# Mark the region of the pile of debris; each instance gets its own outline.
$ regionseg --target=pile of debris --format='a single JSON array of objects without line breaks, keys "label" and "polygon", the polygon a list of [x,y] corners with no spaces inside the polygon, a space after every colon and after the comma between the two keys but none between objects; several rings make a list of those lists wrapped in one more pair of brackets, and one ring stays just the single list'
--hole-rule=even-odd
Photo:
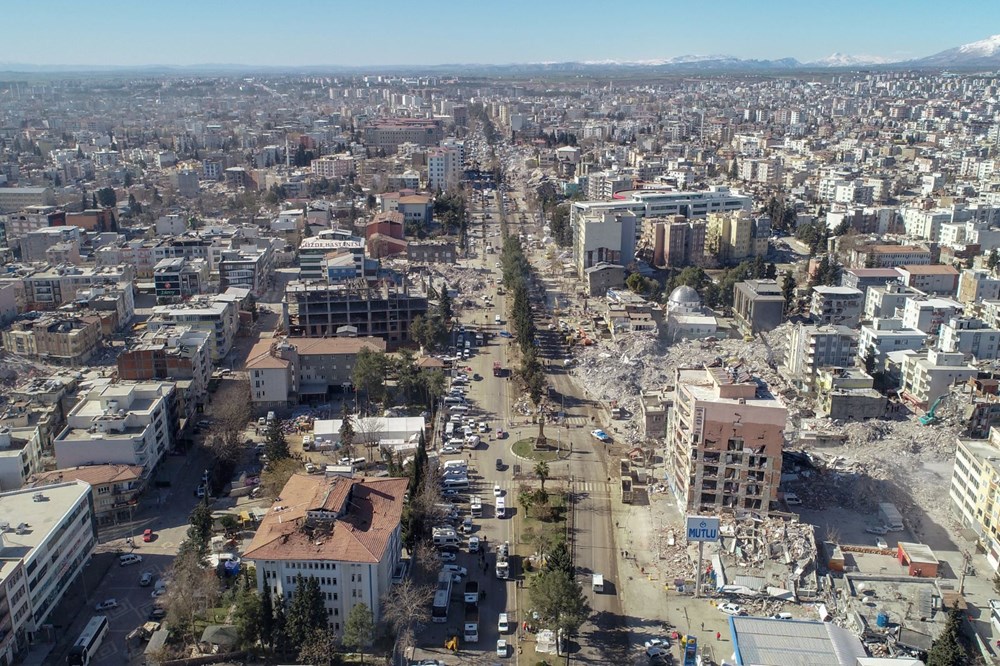
[{"label": "pile of debris", "polygon": [[815,563],[817,556],[816,545],[811,525],[778,517],[770,517],[752,512],[743,512],[736,515],[723,515],[720,523],[721,553],[727,584],[748,587],[759,593],[765,593],[767,588],[790,589],[794,586],[794,590],[816,590],[818,585]]}]

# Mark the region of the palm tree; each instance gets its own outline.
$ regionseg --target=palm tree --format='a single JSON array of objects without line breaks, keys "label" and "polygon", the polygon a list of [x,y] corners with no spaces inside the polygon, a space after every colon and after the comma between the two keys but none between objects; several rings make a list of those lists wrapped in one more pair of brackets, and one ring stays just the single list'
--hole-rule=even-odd
[{"label": "palm tree", "polygon": [[526,518],[530,511],[531,508],[534,504],[534,494],[526,487],[520,491],[518,495],[518,502],[524,509]]},{"label": "palm tree", "polygon": [[549,467],[545,461],[539,461],[534,467],[534,473],[539,477],[542,490],[544,490],[544,484],[550,473]]}]

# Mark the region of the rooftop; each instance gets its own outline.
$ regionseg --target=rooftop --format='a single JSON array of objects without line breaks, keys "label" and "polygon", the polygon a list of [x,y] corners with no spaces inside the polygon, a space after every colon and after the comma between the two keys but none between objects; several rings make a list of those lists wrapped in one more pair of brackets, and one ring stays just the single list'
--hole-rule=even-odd
[{"label": "rooftop", "polygon": [[382,560],[400,523],[408,478],[353,479],[340,476],[326,477],[322,475],[296,474],[291,477],[281,492],[281,503],[273,505],[262,522],[244,556],[247,560],[328,560],[340,562],[377,563]]},{"label": "rooftop", "polygon": [[91,486],[122,482],[141,480],[143,468],[137,465],[104,464],[74,467],[43,472],[33,475],[30,487],[39,487],[57,483],[77,481],[87,482]]},{"label": "rooftop", "polygon": [[814,621],[786,620],[755,617],[730,617],[730,627],[737,664],[780,664],[784,666],[854,666],[857,658],[867,656],[860,640],[849,631],[833,624]]},{"label": "rooftop", "polygon": [[[83,482],[73,481],[65,483],[46,486],[43,490],[27,488],[0,494],[0,527],[3,527],[2,542],[0,549],[0,560],[25,558],[32,549],[40,545],[79,501],[84,500],[90,494],[90,486]],[[19,534],[14,528],[24,525]],[[43,499],[35,500],[40,495]]]}]

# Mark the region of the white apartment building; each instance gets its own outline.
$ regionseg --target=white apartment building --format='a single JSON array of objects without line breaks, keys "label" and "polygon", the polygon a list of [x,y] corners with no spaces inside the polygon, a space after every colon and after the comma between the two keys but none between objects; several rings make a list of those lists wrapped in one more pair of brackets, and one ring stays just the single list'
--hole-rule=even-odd
[{"label": "white apartment building", "polygon": [[871,322],[862,325],[859,334],[858,358],[863,358],[872,353],[878,366],[883,368],[888,353],[907,350],[917,351],[923,348],[927,334],[921,331],[905,326],[901,319],[889,318],[875,318]]},{"label": "white apartment building", "polygon": [[317,578],[331,629],[337,636],[342,633],[345,620],[354,606],[364,602],[371,610],[376,624],[383,618],[382,602],[391,585],[392,574],[402,555],[401,523],[403,500],[408,481],[404,478],[350,478],[339,476],[297,474],[292,476],[281,492],[281,501],[271,506],[243,557],[256,566],[258,591],[270,590],[271,594],[287,603],[293,596],[300,576]]},{"label": "white apartment building", "polygon": [[942,225],[951,222],[953,218],[952,211],[941,209],[925,210],[920,208],[904,207],[900,211],[904,227],[907,235],[935,242],[940,241],[940,230]]},{"label": "white apartment building", "polygon": [[428,174],[427,179],[428,189],[445,191],[454,186],[460,181],[462,174],[462,167],[461,154],[458,150],[449,148],[432,148],[427,151],[427,162]]},{"label": "white apartment building", "polygon": [[1000,330],[988,327],[982,320],[968,317],[952,317],[941,326],[938,347],[944,352],[961,352],[966,359],[975,362],[996,359],[1000,350]]},{"label": "white apartment building", "polygon": [[890,282],[882,286],[869,286],[865,293],[865,302],[863,318],[866,322],[877,318],[886,319],[901,317],[907,298],[926,296],[922,292],[897,282]]},{"label": "white apartment building", "polygon": [[77,481],[50,485],[42,489],[24,489],[0,494],[0,662],[14,663],[14,655],[35,639],[35,634],[52,621],[52,612],[89,562],[96,543],[96,526],[92,510],[89,484]]},{"label": "white apartment building", "polygon": [[239,314],[237,304],[221,295],[193,298],[187,302],[153,307],[153,316],[147,322],[148,329],[154,331],[170,326],[183,325],[195,330],[201,330],[210,333],[209,350],[213,361],[217,362],[223,359],[230,351],[239,326]]},{"label": "white apartment building", "polygon": [[0,426],[0,491],[9,491],[21,488],[29,477],[42,469],[41,459],[42,445],[40,430],[37,426],[30,426],[21,428],[15,427]]},{"label": "white apartment building", "polygon": [[907,298],[903,308],[902,320],[905,327],[919,330],[931,336],[937,336],[941,325],[954,316],[962,314],[963,308],[961,304],[954,300],[943,298]]},{"label": "white apartment building", "polygon": [[820,285],[813,287],[809,314],[816,323],[833,324],[856,327],[860,320],[864,298],[862,292],[856,288]]},{"label": "white apartment building", "polygon": [[991,271],[980,269],[965,269],[960,273],[956,299],[963,304],[973,304],[988,300],[1000,300],[1000,280]]},{"label": "white apartment building", "polygon": [[826,325],[820,326],[799,324],[790,330],[784,368],[787,372],[786,376],[801,390],[809,392],[813,390],[818,371],[822,368],[833,367],[849,368],[855,365],[858,352],[858,333],[843,325]]},{"label": "white apartment building", "polygon": [[117,464],[144,466],[144,477],[148,478],[160,460],[172,444],[174,421],[173,417],[175,385],[171,382],[124,382],[95,386],[67,414],[65,427],[55,439],[53,444],[58,468],[95,464]]},{"label": "white apartment building", "polygon": [[627,212],[614,212],[607,211],[591,215],[580,215],[573,225],[573,254],[578,276],[584,278],[586,269],[603,262],[624,266],[633,262],[635,254],[636,229],[638,222],[635,215]]},{"label": "white apartment building", "polygon": [[959,352],[946,352],[935,349],[930,349],[917,352],[908,352],[903,357],[901,365],[901,390],[904,398],[928,410],[936,400],[948,393],[951,386],[958,382],[963,382],[977,375],[977,367],[966,364],[964,355]]}]

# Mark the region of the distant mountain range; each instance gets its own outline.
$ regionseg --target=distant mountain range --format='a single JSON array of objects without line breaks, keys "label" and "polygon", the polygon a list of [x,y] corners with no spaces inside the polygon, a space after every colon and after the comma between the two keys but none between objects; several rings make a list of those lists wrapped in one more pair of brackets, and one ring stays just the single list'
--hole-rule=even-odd
[{"label": "distant mountain range", "polygon": [[329,65],[277,66],[260,66],[232,64],[154,65],[132,66],[42,65],[0,62],[0,72],[17,72],[42,74],[69,73],[96,73],[115,74],[134,73],[142,75],[167,74],[223,74],[262,72],[342,73],[385,72],[438,74],[451,73],[489,74],[600,73],[638,73],[772,71],[834,69],[931,69],[976,70],[1000,69],[1000,34],[953,48],[920,59],[900,60],[885,57],[836,53],[819,60],[804,62],[791,58],[769,60],[743,59],[729,55],[687,55],[668,58],[631,61],[607,60],[508,64],[478,64],[458,63],[433,65],[357,66]]}]

